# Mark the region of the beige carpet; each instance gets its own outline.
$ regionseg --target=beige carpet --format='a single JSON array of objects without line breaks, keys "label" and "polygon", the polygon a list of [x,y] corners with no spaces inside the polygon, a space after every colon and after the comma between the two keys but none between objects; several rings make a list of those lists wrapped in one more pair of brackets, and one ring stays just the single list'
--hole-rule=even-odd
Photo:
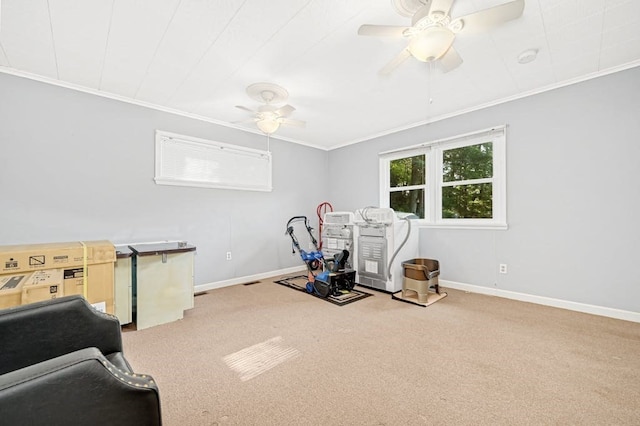
[{"label": "beige carpet", "polygon": [[382,292],[342,308],[269,281],[217,289],[196,297],[194,309],[186,312],[184,320],[143,330],[124,332],[125,354],[136,372],[151,374],[159,384],[165,425],[636,425],[640,424],[640,324],[448,289],[448,297],[424,309],[392,299]]}]

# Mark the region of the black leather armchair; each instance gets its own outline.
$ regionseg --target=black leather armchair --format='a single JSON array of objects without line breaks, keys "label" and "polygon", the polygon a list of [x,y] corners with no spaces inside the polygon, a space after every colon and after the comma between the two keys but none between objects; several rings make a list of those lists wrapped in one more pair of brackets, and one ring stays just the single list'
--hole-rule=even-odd
[{"label": "black leather armchair", "polygon": [[134,374],[122,351],[121,327],[116,317],[95,311],[82,296],[75,295],[11,308],[0,311],[0,423],[10,425],[160,425],[161,421],[159,393],[155,382],[150,376]]}]

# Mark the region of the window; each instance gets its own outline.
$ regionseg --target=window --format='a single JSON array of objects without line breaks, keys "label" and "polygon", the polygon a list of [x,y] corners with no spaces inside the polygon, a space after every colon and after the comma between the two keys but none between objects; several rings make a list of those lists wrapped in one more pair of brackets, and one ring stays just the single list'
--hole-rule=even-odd
[{"label": "window", "polygon": [[430,142],[402,150],[380,154],[380,169],[381,183],[380,206],[417,215],[425,225],[460,227],[506,227],[505,126],[438,141]]},{"label": "window", "polygon": [[258,150],[159,131],[156,131],[156,157],[155,180],[156,184],[263,191],[272,191],[272,173],[271,156],[270,152]]},{"label": "window", "polygon": [[420,217],[424,217],[425,171],[425,154],[419,154],[414,156],[390,160],[389,202],[399,211],[410,212],[416,213]]}]

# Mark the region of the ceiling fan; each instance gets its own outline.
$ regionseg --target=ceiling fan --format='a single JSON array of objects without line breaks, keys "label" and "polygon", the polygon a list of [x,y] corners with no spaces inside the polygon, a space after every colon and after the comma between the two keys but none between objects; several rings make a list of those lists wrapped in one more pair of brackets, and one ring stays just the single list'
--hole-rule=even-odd
[{"label": "ceiling fan", "polygon": [[242,122],[254,122],[261,131],[268,135],[273,133],[278,130],[281,125],[300,127],[305,127],[306,123],[302,121],[288,118],[296,109],[288,104],[279,107],[276,105],[285,101],[288,97],[288,93],[284,88],[272,83],[256,83],[247,87],[246,92],[253,99],[265,103],[255,110],[239,105],[235,107],[251,113],[255,116]]},{"label": "ceiling fan", "polygon": [[412,17],[411,26],[372,25],[366,24],[359,27],[358,34],[366,36],[401,37],[408,41],[407,47],[381,69],[379,73],[386,76],[411,56],[422,62],[438,61],[444,72],[451,71],[464,62],[452,45],[458,33],[484,31],[521,16],[524,8],[524,0],[516,0],[460,17],[452,18],[449,13],[454,0],[392,0],[396,9],[403,16]]}]

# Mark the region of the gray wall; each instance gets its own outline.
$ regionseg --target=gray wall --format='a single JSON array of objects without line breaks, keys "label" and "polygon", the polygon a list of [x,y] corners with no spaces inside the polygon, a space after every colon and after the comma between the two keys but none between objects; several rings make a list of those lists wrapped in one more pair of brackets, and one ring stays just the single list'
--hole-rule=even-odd
[{"label": "gray wall", "polygon": [[[271,145],[274,160],[273,193],[159,186],[154,183],[154,131],[158,129],[261,149],[267,147],[264,137],[0,73],[0,244],[106,239],[115,243],[166,240],[187,240],[197,246],[196,284],[204,284],[301,265],[283,231],[288,217],[303,214],[315,219],[315,206],[329,200],[337,210],[353,210],[378,203],[378,152],[507,123],[508,231],[422,228],[420,256],[440,259],[444,280],[631,311],[640,313],[640,282],[636,265],[640,256],[640,180],[637,175],[640,162],[640,67],[610,75],[332,151],[326,152],[273,139]],[[310,188],[299,176],[308,176],[309,164],[313,164],[313,181],[327,183]],[[498,263],[507,263],[509,274],[497,274]],[[227,250],[233,251],[233,261],[224,260]]]},{"label": "gray wall", "polygon": [[[0,73],[0,245],[105,239],[115,243],[172,240],[186,240],[197,246],[196,267],[196,285],[262,273],[301,265],[300,259],[291,255],[290,239],[284,233],[287,220],[293,215],[306,215],[315,220],[315,207],[329,195],[322,185],[314,185],[313,190],[298,177],[313,168],[313,176],[319,183],[327,180],[327,155],[324,151],[273,139],[270,144],[273,155],[273,192],[239,191],[155,185],[154,181],[155,129],[266,150],[266,137],[13,76]],[[225,261],[226,251],[232,251],[233,260]]]},{"label": "gray wall", "polygon": [[[328,154],[331,189],[343,181],[359,183],[331,193],[331,202],[347,210],[378,204],[378,153],[383,151],[487,128],[507,123],[507,164],[508,230],[470,230],[421,228],[420,233],[420,257],[437,258],[441,263],[441,278],[456,282],[636,312],[640,312],[640,154],[640,67],[488,108],[332,151]],[[508,274],[498,274],[499,263],[508,264]]]}]

